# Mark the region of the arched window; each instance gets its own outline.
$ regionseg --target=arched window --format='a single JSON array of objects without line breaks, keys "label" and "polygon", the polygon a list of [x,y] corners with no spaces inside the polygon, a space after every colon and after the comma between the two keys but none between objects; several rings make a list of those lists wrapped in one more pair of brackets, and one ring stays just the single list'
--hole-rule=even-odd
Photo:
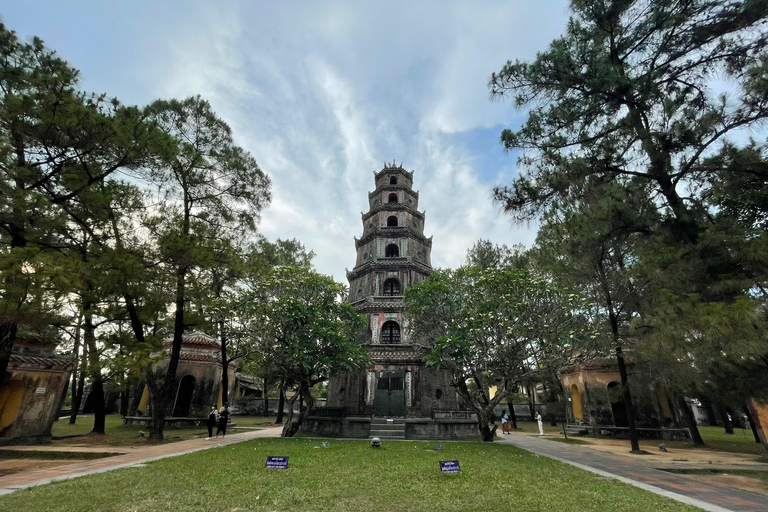
[{"label": "arched window", "polygon": [[391,176],[389,181],[390,185],[396,185],[397,183],[397,177],[395,176]]},{"label": "arched window", "polygon": [[400,336],[400,327],[396,322],[392,321],[388,321],[383,324],[382,329],[382,336],[381,343],[386,344],[399,344],[401,339]]},{"label": "arched window", "polygon": [[384,296],[396,296],[401,295],[401,289],[399,280],[395,278],[389,278],[384,283]]},{"label": "arched window", "polygon": [[398,202],[398,198],[396,193],[393,192],[388,195],[388,203],[396,203]]},{"label": "arched window", "polygon": [[394,227],[398,226],[398,217],[393,215],[388,217],[387,222],[387,226],[390,227]]},{"label": "arched window", "polygon": [[385,257],[389,258],[390,257],[398,257],[399,255],[399,249],[397,245],[395,244],[390,244],[386,246],[385,253]]}]

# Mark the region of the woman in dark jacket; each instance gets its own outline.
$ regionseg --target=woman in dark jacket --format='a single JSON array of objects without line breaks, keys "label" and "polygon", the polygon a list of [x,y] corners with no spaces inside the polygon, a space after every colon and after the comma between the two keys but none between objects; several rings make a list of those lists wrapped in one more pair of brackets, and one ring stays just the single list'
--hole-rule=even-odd
[{"label": "woman in dark jacket", "polygon": [[219,411],[218,425],[216,435],[217,438],[220,432],[223,438],[226,435],[227,421],[228,423],[229,415],[228,405],[225,403]]}]

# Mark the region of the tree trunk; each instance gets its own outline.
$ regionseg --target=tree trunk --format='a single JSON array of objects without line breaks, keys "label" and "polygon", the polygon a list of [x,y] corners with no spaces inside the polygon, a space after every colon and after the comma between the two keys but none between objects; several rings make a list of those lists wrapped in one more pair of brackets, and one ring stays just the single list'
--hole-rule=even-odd
[{"label": "tree trunk", "polygon": [[81,359],[80,368],[77,386],[73,385],[73,389],[72,412],[69,420],[69,424],[75,424],[82,402],[84,391],[84,386],[85,376],[87,369],[87,346],[83,345]]},{"label": "tree trunk", "polygon": [[723,425],[725,432],[725,434],[732,435],[734,434],[733,424],[723,404],[718,402],[714,405]]},{"label": "tree trunk", "polygon": [[222,402],[224,405],[228,405],[228,386],[229,388],[228,372],[227,343],[224,331],[224,324],[223,320],[219,320],[219,328],[221,348],[222,375],[221,384],[222,388],[221,389]]},{"label": "tree trunk", "polygon": [[91,433],[105,434],[105,398],[103,384],[103,380],[100,378],[94,380],[91,386],[90,396],[93,396],[94,425]]},{"label": "tree trunk", "polygon": [[676,400],[681,413],[691,434],[693,442],[696,445],[704,446],[704,442],[699,432],[694,415],[688,404],[682,396],[678,396]]},{"label": "tree trunk", "polygon": [[283,411],[285,404],[285,388],[284,381],[281,381],[279,388],[279,393],[278,408],[277,413],[276,424],[283,424]]},{"label": "tree trunk", "polygon": [[268,392],[267,379],[264,379],[264,384],[263,397],[264,403],[263,414],[266,418],[269,414],[269,403]]},{"label": "tree trunk", "polygon": [[509,396],[507,400],[508,407],[509,411],[511,424],[512,424],[512,429],[517,430],[517,423],[513,400],[511,396]]},{"label": "tree trunk", "polygon": [[88,371],[91,382],[91,391],[94,416],[94,426],[92,432],[101,434],[105,434],[105,408],[103,382],[103,378],[95,336],[95,327],[93,323],[92,304],[89,300],[83,300],[83,316],[84,320],[83,335],[84,344],[88,347]]},{"label": "tree trunk", "polygon": [[627,372],[621,345],[617,344],[615,349],[619,370],[624,404],[626,409],[631,447],[631,451],[640,451],[639,440],[637,431],[633,404],[629,387]]},{"label": "tree trunk", "polygon": [[756,443],[762,443],[758,432],[755,423],[754,423],[750,409],[746,404],[743,409],[747,417],[747,419],[751,429]]},{"label": "tree trunk", "polygon": [[157,384],[157,377],[151,370],[147,370],[146,375],[146,384],[149,390],[149,394],[151,410],[151,420],[149,426],[150,433],[148,439],[156,441],[162,441],[164,437],[164,420],[166,416],[166,405],[165,398],[160,388]]},{"label": "tree trunk", "polygon": [[472,396],[463,379],[454,380],[454,384],[461,397],[474,409],[477,417],[477,426],[483,442],[493,442],[495,439],[495,433],[497,428],[494,422],[493,410],[484,408],[477,398]]},{"label": "tree trunk", "polygon": [[120,415],[124,417],[128,415],[129,403],[129,398],[130,394],[128,389],[120,392]]},{"label": "tree trunk", "polygon": [[[283,428],[282,437],[291,437],[297,433],[310,414],[314,404],[314,399],[311,395],[311,390],[308,382],[303,382],[299,387],[298,391],[291,399],[289,405],[288,419]],[[298,420],[294,421],[293,407],[297,397],[300,398],[302,405],[299,413]]]}]

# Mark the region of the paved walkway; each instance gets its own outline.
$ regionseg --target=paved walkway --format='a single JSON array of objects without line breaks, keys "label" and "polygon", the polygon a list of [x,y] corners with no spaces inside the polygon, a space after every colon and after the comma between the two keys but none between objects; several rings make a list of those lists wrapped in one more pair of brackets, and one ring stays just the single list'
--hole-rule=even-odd
[{"label": "paved walkway", "polygon": [[701,482],[685,475],[665,472],[634,458],[601,452],[586,447],[562,443],[521,434],[514,434],[501,439],[501,443],[511,444],[539,455],[557,460],[609,477],[615,478],[635,486],[714,512],[732,511],[747,512],[768,512],[768,497],[738,489]]},{"label": "paved walkway", "polygon": [[[203,438],[155,445],[134,449],[126,454],[92,460],[75,462],[68,464],[11,474],[0,478],[0,495],[7,494],[23,488],[31,487],[51,482],[127,467],[168,457],[172,457],[201,450],[238,443],[256,438],[271,437],[279,437],[282,427],[272,427],[263,429],[231,434],[223,438],[208,440]],[[101,451],[109,451],[120,450],[116,447],[103,447]]]}]

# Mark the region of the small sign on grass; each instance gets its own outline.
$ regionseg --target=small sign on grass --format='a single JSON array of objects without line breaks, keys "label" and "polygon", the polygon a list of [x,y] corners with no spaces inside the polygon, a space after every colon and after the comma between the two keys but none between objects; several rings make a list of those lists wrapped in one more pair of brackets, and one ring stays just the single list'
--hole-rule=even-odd
[{"label": "small sign on grass", "polygon": [[289,457],[285,456],[268,456],[266,460],[266,468],[277,469],[288,469],[288,461]]},{"label": "small sign on grass", "polygon": [[441,471],[444,473],[457,473],[461,472],[461,471],[458,459],[453,461],[439,461]]}]

